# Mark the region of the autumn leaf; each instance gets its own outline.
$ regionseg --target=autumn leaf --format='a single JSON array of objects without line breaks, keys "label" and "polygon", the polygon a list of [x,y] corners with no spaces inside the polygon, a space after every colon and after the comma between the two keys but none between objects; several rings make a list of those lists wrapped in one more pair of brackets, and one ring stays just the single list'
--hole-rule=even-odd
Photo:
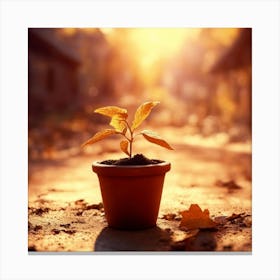
[{"label": "autumn leaf", "polygon": [[[132,152],[133,142],[136,136],[142,134],[144,138],[148,141],[156,144],[168,149],[173,150],[173,148],[164,140],[158,135],[152,131],[144,130],[139,134],[135,135],[134,130],[139,127],[142,122],[148,117],[151,111],[156,105],[161,102],[156,101],[151,102],[146,102],[139,106],[135,113],[134,119],[131,126],[127,123],[128,114],[126,109],[115,106],[108,106],[100,108],[97,108],[94,112],[111,118],[110,125],[115,129],[107,129],[101,132],[96,133],[94,136],[81,145],[81,148],[89,144],[92,144],[105,138],[113,134],[119,134],[123,136],[128,141],[121,141],[120,146],[121,150],[125,153],[131,158],[132,156]],[[129,146],[129,152],[127,151]]]},{"label": "autumn leaf", "polygon": [[110,117],[115,117],[113,116],[118,115],[122,116],[123,119],[126,119],[128,115],[127,114],[127,110],[116,106],[108,106],[100,108],[99,108],[94,111],[96,113],[97,113]]},{"label": "autumn leaf", "polygon": [[120,132],[125,134],[126,127],[125,118],[123,114],[117,114],[113,116],[111,120],[110,125],[116,129],[116,131]]},{"label": "autumn leaf", "polygon": [[133,131],[138,127],[139,127],[142,122],[148,117],[153,107],[154,107],[161,102],[155,101],[153,102],[146,102],[139,106],[135,113],[135,114],[131,129]]},{"label": "autumn leaf", "polygon": [[120,142],[120,146],[121,150],[129,156],[130,156],[128,150],[128,144],[129,144],[127,140],[124,140]]},{"label": "autumn leaf", "polygon": [[180,228],[185,228],[189,230],[192,229],[198,229],[215,228],[217,224],[209,217],[209,211],[210,210],[206,209],[202,211],[198,204],[192,204],[188,210],[181,212],[182,218],[180,225]]},{"label": "autumn leaf", "polygon": [[116,130],[112,129],[107,129],[105,130],[104,130],[100,132],[98,132],[92,137],[84,143],[83,142],[82,147],[86,146],[87,145],[92,144],[101,140],[111,135],[119,133]]},{"label": "autumn leaf", "polygon": [[144,130],[140,132],[144,137],[148,141],[161,146],[167,149],[173,150],[173,148],[164,140],[158,135],[154,132],[149,130]]}]

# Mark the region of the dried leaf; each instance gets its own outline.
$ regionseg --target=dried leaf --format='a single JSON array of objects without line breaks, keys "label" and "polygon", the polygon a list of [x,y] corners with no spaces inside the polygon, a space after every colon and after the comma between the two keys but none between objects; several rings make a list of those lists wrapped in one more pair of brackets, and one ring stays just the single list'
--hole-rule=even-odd
[{"label": "dried leaf", "polygon": [[83,200],[85,199],[81,199],[77,200],[73,203],[75,203],[75,205],[82,207],[86,205],[87,203]]},{"label": "dried leaf", "polygon": [[154,107],[161,102],[156,101],[154,102],[146,102],[139,106],[135,113],[135,114],[131,129],[132,129],[133,132],[149,115],[153,107]]},{"label": "dried leaf", "polygon": [[112,129],[107,129],[105,130],[104,130],[100,132],[98,132],[92,137],[84,143],[82,144],[82,148],[83,147],[89,144],[92,144],[101,140],[111,135],[119,133],[116,130]]},{"label": "dried leaf", "polygon": [[120,142],[120,146],[121,150],[129,156],[130,156],[128,150],[128,144],[129,144],[127,140],[124,140]]},{"label": "dried leaf", "polygon": [[193,229],[198,229],[215,228],[217,224],[209,217],[209,211],[210,210],[206,209],[202,212],[201,208],[196,204],[192,204],[188,210],[181,212],[182,216],[182,219],[180,224],[180,228],[187,228],[188,230]]},{"label": "dried leaf", "polygon": [[85,210],[92,210],[93,209],[97,210],[101,210],[105,207],[103,207],[103,203],[101,201],[99,204],[95,204],[87,205],[85,206]]},{"label": "dried leaf", "polygon": [[225,182],[220,180],[217,180],[215,184],[217,186],[221,187],[225,187],[229,189],[241,189],[242,187],[240,185],[236,184],[236,182],[234,180],[226,181]]},{"label": "dried leaf", "polygon": [[167,149],[173,150],[173,148],[164,140],[158,135],[154,132],[148,130],[144,130],[140,132],[144,137],[148,141],[161,146]]},{"label": "dried leaf", "polygon": [[108,106],[100,108],[99,108],[94,111],[96,113],[98,113],[107,116],[112,117],[118,114],[118,115],[122,115],[123,118],[126,119],[128,115],[127,114],[127,110],[116,106]]},{"label": "dried leaf", "polygon": [[245,214],[246,213],[241,213],[237,214],[233,213],[231,216],[227,217],[228,222],[229,221],[233,221],[234,220],[243,217],[241,216]]},{"label": "dried leaf", "polygon": [[116,131],[120,132],[125,134],[126,128],[126,124],[124,120],[127,118],[122,114],[117,114],[113,116],[111,120],[110,125],[115,128]]},{"label": "dried leaf", "polygon": [[223,225],[227,223],[228,222],[227,217],[228,216],[217,216],[219,217],[215,217],[214,220],[217,224],[219,224]]},{"label": "dried leaf", "polygon": [[168,214],[164,214],[162,218],[169,221],[174,220],[175,220],[176,216],[176,214],[174,213],[166,213]]}]

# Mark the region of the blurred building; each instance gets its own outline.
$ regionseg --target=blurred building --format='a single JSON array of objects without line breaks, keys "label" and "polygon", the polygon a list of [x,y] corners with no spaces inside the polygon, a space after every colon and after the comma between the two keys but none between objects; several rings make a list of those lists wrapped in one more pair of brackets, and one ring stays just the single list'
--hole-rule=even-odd
[{"label": "blurred building", "polygon": [[222,54],[220,58],[212,67],[211,72],[214,73],[229,72],[227,71],[237,70],[248,67],[251,67],[252,63],[251,45],[252,43],[252,32],[251,28],[241,28],[239,35],[233,43],[230,48],[229,48]]},{"label": "blurred building", "polygon": [[236,105],[236,109],[235,120],[240,124],[251,127],[252,109],[252,28],[241,28],[238,36],[231,46],[225,51],[211,68],[210,73],[219,78],[219,81],[225,80],[231,88],[231,92],[232,98]]},{"label": "blurred building", "polygon": [[252,69],[252,36],[250,28],[241,28],[230,31],[226,28],[224,29],[206,28],[201,30],[199,36],[191,41],[186,42],[181,51],[169,63],[165,69],[163,83],[174,98],[183,101],[184,106],[181,110],[181,121],[177,124],[182,124],[187,123],[198,128],[199,132],[206,136],[214,133],[225,132],[236,130],[244,130],[244,136],[251,128],[251,117],[252,95],[251,91]]},{"label": "blurred building", "polygon": [[56,110],[67,109],[78,102],[78,96],[80,88],[78,70],[79,72],[80,60],[79,53],[73,48],[58,39],[55,35],[55,29],[45,28],[28,28],[28,96],[29,115],[33,115],[38,116],[42,113],[51,112]]}]

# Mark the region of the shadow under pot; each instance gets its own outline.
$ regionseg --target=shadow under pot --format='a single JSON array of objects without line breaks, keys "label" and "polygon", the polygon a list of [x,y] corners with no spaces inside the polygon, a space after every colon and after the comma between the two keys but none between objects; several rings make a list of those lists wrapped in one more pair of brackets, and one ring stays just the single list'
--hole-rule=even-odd
[{"label": "shadow under pot", "polygon": [[127,230],[143,229],[156,226],[165,175],[171,168],[171,164],[167,162],[157,163],[159,164],[144,165],[128,166],[108,165],[95,162],[92,165],[92,169],[98,176],[106,219],[109,227]]}]

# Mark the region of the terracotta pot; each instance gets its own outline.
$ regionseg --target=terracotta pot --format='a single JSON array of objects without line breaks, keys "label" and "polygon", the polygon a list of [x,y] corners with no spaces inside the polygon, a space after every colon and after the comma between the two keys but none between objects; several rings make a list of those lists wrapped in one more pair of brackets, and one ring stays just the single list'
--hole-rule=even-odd
[{"label": "terracotta pot", "polygon": [[98,175],[104,207],[105,214],[109,227],[121,229],[142,229],[152,227],[156,225],[160,204],[165,174],[170,170],[171,164],[166,162],[150,165],[127,166],[107,165],[94,162],[92,165],[92,170]]}]

